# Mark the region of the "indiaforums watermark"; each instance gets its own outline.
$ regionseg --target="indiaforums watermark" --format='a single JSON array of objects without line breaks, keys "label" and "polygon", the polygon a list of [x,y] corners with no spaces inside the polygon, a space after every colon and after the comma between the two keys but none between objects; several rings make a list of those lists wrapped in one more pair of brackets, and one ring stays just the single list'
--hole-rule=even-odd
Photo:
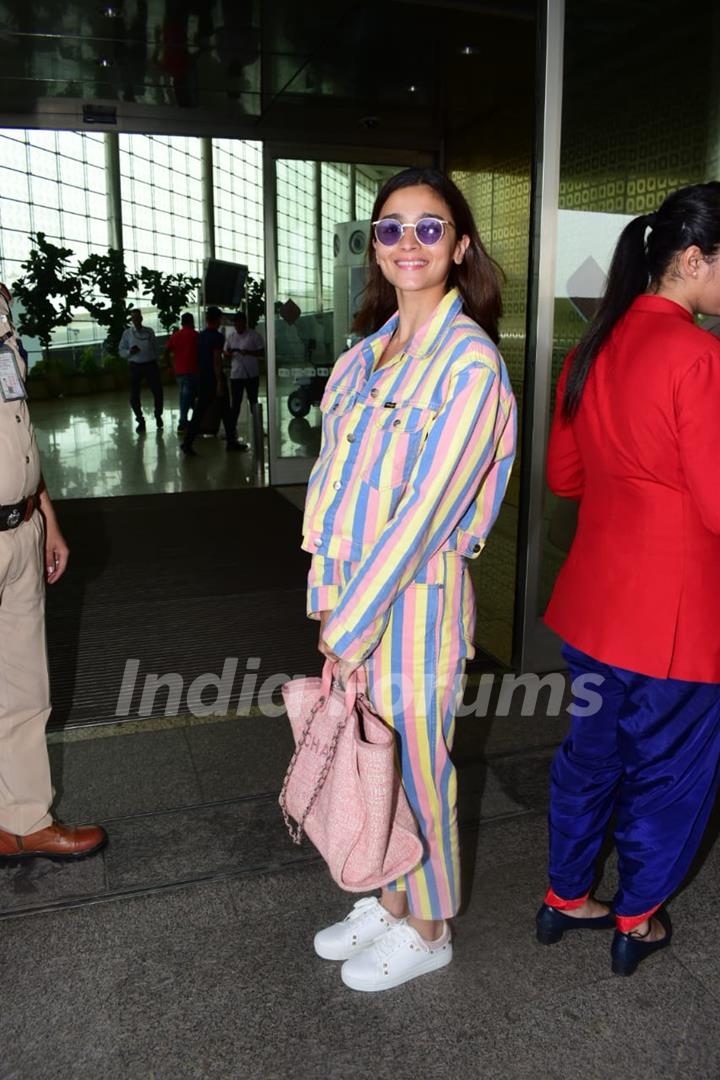
[{"label": "indiaforums watermark", "polygon": [[[603,699],[599,689],[604,681],[602,675],[587,673],[576,677],[570,686],[563,672],[512,674],[484,673],[475,679],[464,675],[447,684],[440,682],[435,674],[428,672],[417,681],[404,674],[388,672],[371,682],[370,698],[400,708],[403,702],[419,701],[422,694],[426,702],[455,695],[457,717],[530,717],[540,713],[546,717],[558,717],[565,712],[576,717],[590,717],[601,711]],[[179,672],[142,672],[140,659],[126,659],[115,711],[117,718],[190,715],[200,718],[234,715],[240,717],[256,714],[271,718],[282,716],[285,712],[279,690],[292,679],[305,677],[281,672],[269,675],[260,681],[261,657],[249,657],[241,670],[239,657],[226,657],[220,674],[206,671],[189,681]]]}]

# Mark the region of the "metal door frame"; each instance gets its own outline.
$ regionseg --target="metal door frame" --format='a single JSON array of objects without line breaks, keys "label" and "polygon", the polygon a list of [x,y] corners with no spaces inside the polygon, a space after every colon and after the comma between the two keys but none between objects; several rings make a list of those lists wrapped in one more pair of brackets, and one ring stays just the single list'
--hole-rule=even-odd
[{"label": "metal door frame", "polygon": [[267,425],[269,449],[269,485],[301,484],[307,482],[314,460],[308,457],[281,457],[279,433],[277,423],[276,345],[274,312],[277,295],[277,271],[276,252],[277,228],[276,205],[276,162],[280,159],[288,159],[349,164],[397,165],[399,169],[412,165],[435,165],[435,156],[427,152],[337,145],[311,145],[267,140],[263,145],[263,173],[266,341],[268,408]]},{"label": "metal door frame", "polygon": [[556,670],[566,667],[560,653],[560,640],[542,621],[538,611],[538,593],[544,541],[543,514],[546,452],[549,433],[553,343],[562,120],[565,0],[541,0],[538,6],[539,23],[538,76],[538,111],[534,169],[527,335],[528,344],[523,416],[524,443],[520,498],[520,523],[518,545],[518,567],[514,629],[514,667],[523,672]]}]

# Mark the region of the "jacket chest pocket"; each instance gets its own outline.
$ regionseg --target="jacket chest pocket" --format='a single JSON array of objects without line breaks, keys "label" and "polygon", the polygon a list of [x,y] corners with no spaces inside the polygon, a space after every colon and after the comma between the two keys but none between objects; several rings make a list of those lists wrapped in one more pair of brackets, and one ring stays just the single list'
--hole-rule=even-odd
[{"label": "jacket chest pocket", "polygon": [[421,450],[435,415],[434,410],[422,406],[402,405],[390,410],[381,409],[372,411],[378,416],[373,416],[367,428],[367,452],[365,477],[370,486],[378,490],[399,487],[406,484]]},{"label": "jacket chest pocket", "polygon": [[354,401],[354,394],[332,392],[326,392],[321,404],[323,436],[323,455],[335,448],[342,436],[344,430],[347,426]]}]

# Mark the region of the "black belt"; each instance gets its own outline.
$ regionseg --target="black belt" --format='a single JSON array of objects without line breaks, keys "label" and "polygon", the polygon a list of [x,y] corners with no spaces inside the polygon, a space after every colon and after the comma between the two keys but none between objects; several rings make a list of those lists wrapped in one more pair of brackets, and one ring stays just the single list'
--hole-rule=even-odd
[{"label": "black belt", "polygon": [[22,523],[30,519],[34,509],[34,498],[31,496],[15,504],[9,504],[0,506],[0,531],[5,531],[16,528]]}]

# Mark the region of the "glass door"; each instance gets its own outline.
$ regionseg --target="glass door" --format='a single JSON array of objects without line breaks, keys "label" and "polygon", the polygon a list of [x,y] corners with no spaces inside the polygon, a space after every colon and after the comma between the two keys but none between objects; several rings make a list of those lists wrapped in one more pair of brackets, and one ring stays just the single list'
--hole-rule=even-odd
[{"label": "glass door", "polygon": [[352,344],[351,324],[365,283],[365,260],[373,201],[383,181],[403,167],[403,163],[372,164],[305,157],[265,145],[265,191],[269,465],[271,484],[304,484],[319,450],[321,429],[319,404],[335,359]]},{"label": "glass door", "polygon": [[[638,38],[634,12],[621,0],[588,4],[587,0],[545,0],[546,44],[541,123],[542,152],[538,157],[535,182],[534,240],[535,244],[529,326],[531,336],[532,380],[524,405],[530,455],[521,494],[525,533],[521,571],[522,632],[517,665],[523,671],[548,671],[563,666],[559,639],[543,624],[542,617],[575,533],[578,503],[556,497],[545,486],[545,461],[551,414],[558,377],[566,354],[578,343],[601,298],[615,243],[626,222],[640,214],[655,210],[672,190],[719,177],[720,145],[718,138],[718,34],[707,33],[705,10],[687,10],[682,25],[683,42],[697,59],[680,95],[662,73],[679,49],[677,23],[659,18],[649,21]],[[593,50],[587,48],[589,27],[593,36]]]}]

